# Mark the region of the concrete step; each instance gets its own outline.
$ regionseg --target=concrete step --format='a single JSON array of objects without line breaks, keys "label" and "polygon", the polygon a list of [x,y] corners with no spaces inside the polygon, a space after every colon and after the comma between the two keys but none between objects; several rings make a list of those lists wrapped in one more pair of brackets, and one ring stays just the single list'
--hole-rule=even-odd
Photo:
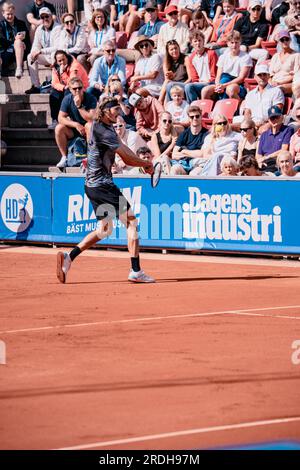
[{"label": "concrete step", "polygon": [[[7,77],[2,77],[2,82],[5,88],[3,89],[6,91],[1,91],[1,93],[12,94],[21,94],[23,93],[32,86],[31,80],[27,72],[25,72],[22,78],[17,78],[13,76]],[[47,76],[51,75],[50,69],[44,69],[39,71],[39,76],[41,84],[45,80]]]},{"label": "concrete step", "polygon": [[8,145],[6,155],[2,157],[2,166],[11,165],[33,165],[52,166],[57,164],[60,159],[60,154],[58,148],[54,146],[41,146],[35,147],[29,146],[17,147],[19,146]]},{"label": "concrete step", "polygon": [[46,123],[47,115],[46,111],[37,111],[35,112],[31,110],[19,110],[17,111],[10,111],[8,114],[8,123],[9,127],[14,128],[16,127],[21,128],[43,128],[47,127],[47,121]]},{"label": "concrete step", "polygon": [[30,142],[33,140],[37,140],[40,142],[39,145],[46,145],[44,141],[51,141],[55,142],[54,131],[49,130],[46,128],[32,128],[28,129],[20,128],[13,128],[3,127],[2,130],[2,139],[8,143],[10,142],[14,142],[14,145],[18,145],[17,142],[19,141],[23,143],[25,141]]},{"label": "concrete step", "polygon": [[[6,96],[8,101],[1,107],[2,117],[2,126],[5,127],[9,126],[9,114],[11,111],[26,110],[30,110],[36,113],[39,111],[46,111],[46,123],[48,126],[51,122],[51,118],[49,100],[49,95],[47,94],[28,95],[24,94],[20,94],[14,95],[10,94]],[[16,123],[13,127],[17,127]]]}]

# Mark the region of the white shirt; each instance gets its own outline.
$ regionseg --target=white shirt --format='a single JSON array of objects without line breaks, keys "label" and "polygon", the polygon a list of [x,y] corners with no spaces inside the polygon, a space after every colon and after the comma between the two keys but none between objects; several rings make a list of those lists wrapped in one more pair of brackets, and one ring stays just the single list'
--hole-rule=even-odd
[{"label": "white shirt", "polygon": [[[239,133],[233,131],[228,134],[224,136],[216,138],[211,152],[214,154],[229,154],[232,152],[238,152],[238,145],[243,136]],[[202,149],[207,148],[211,146],[212,138],[212,134],[209,134],[205,137]]]},{"label": "white shirt", "polygon": [[164,78],[162,64],[162,59],[158,54],[154,54],[149,57],[141,57],[137,62],[135,68],[135,75],[141,75],[143,76],[148,74],[151,72],[158,71],[159,73],[155,79],[151,79],[141,80],[141,86],[154,85],[154,84],[158,85],[162,85],[164,81]]},{"label": "white shirt", "polygon": [[187,112],[189,105],[184,99],[182,103],[180,106],[174,105],[176,104],[172,101],[167,102],[167,103],[165,107],[166,111],[170,112],[175,123],[186,122],[190,121],[189,120]]},{"label": "white shirt", "polygon": [[192,63],[196,70],[200,81],[202,82],[209,83],[211,80],[211,73],[209,67],[208,55],[209,54],[205,53],[201,55],[199,55],[195,54],[192,60]]},{"label": "white shirt", "polygon": [[279,87],[272,87],[269,83],[267,85],[262,93],[260,93],[257,87],[247,93],[245,100],[245,109],[250,109],[252,114],[252,119],[257,123],[269,120],[268,119],[268,109],[273,106],[280,104],[284,104],[285,100],[283,93]]},{"label": "white shirt", "polygon": [[189,29],[187,25],[182,23],[183,22],[178,21],[175,27],[169,25],[169,23],[165,23],[160,29],[158,36],[158,40],[157,51],[160,54],[164,56],[166,53],[166,45],[168,41],[174,39],[179,43],[180,49],[182,53],[188,53],[189,33]]},{"label": "white shirt", "polygon": [[103,44],[107,41],[109,40],[114,41],[116,40],[116,32],[114,28],[108,27],[101,31],[97,31],[93,30],[89,35],[88,39],[88,43],[92,54],[96,54],[98,51],[103,49]]},{"label": "white shirt", "polygon": [[222,68],[222,73],[227,73],[235,77],[238,77],[243,67],[252,67],[252,60],[248,53],[242,51],[236,56],[231,55],[231,51],[228,49],[220,56],[218,61],[217,66]]}]

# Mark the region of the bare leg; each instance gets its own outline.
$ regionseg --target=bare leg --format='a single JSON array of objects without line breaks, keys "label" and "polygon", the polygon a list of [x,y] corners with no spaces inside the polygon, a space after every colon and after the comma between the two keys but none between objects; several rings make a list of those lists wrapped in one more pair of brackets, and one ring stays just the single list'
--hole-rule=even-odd
[{"label": "bare leg", "polygon": [[16,39],[14,43],[14,47],[16,59],[16,64],[17,68],[19,68],[23,69],[24,53],[25,49],[25,45],[23,41],[19,39]]},{"label": "bare leg", "polygon": [[137,227],[137,220],[134,214],[130,208],[129,211],[120,215],[119,218],[122,223],[127,227],[128,249],[130,256],[135,258],[139,256],[139,241]]},{"label": "bare leg", "polygon": [[74,137],[74,133],[72,129],[65,126],[61,124],[58,124],[55,129],[55,137],[57,145],[62,156],[66,156],[67,154],[68,141]]},{"label": "bare leg", "polygon": [[95,245],[98,241],[103,239],[109,236],[112,232],[113,227],[113,223],[112,220],[106,221],[108,220],[104,220],[100,222],[100,227],[95,231],[94,231],[86,236],[78,245],[81,251],[84,251]]}]

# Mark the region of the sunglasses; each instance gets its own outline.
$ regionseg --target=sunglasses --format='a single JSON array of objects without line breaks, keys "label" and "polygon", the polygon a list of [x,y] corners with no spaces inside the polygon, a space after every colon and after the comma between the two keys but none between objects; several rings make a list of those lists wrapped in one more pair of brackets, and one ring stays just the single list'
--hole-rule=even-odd
[{"label": "sunglasses", "polygon": [[40,17],[43,21],[45,19],[49,19],[50,17],[50,15],[43,15]]},{"label": "sunglasses", "polygon": [[150,8],[145,10],[147,11],[145,12],[149,12],[149,13],[157,11],[154,9]]},{"label": "sunglasses", "polygon": [[247,128],[240,128],[241,133],[242,132],[246,132],[251,129],[254,129],[251,127]]},{"label": "sunglasses", "polygon": [[114,49],[106,49],[105,52],[110,53],[115,53],[116,50]]},{"label": "sunglasses", "polygon": [[167,14],[170,16],[177,16],[178,14],[178,12],[176,11],[174,11]]},{"label": "sunglasses", "polygon": [[279,115],[275,115],[277,116],[272,116],[268,118],[272,121],[278,120],[281,116]]},{"label": "sunglasses", "polygon": [[72,90],[77,91],[75,90],[80,90],[84,87],[80,86],[78,87],[73,87]]},{"label": "sunglasses", "polygon": [[151,45],[148,43],[144,43],[140,45],[139,48],[141,49],[146,48],[147,48]]},{"label": "sunglasses", "polygon": [[258,6],[259,7],[255,7],[250,10],[254,11],[261,11],[262,9],[262,8]]},{"label": "sunglasses", "polygon": [[202,116],[199,114],[195,114],[197,115],[189,115],[189,117],[191,120],[195,118],[196,119],[198,119]]},{"label": "sunglasses", "polygon": [[64,24],[74,24],[75,20],[67,20],[69,21],[64,21]]},{"label": "sunglasses", "polygon": [[114,126],[113,124],[113,128],[117,129],[125,127],[122,125],[124,124],[115,124]]},{"label": "sunglasses", "polygon": [[162,121],[164,124],[169,123],[167,124],[172,124],[172,120],[163,119]]},{"label": "sunglasses", "polygon": [[224,121],[216,123],[216,125],[223,125],[224,126],[228,124],[227,121]]},{"label": "sunglasses", "polygon": [[96,16],[95,19],[105,19],[105,17],[103,16]]},{"label": "sunglasses", "polygon": [[280,39],[280,42],[283,42],[281,43],[285,42],[289,42],[290,40],[290,38],[286,37],[284,37]]}]

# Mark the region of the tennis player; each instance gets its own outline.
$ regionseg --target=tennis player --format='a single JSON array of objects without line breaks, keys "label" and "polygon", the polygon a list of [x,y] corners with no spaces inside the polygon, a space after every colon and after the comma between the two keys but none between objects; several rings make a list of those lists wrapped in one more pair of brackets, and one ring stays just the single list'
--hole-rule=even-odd
[{"label": "tennis player", "polygon": [[96,120],[90,126],[88,130],[88,159],[85,186],[85,192],[91,202],[97,218],[99,222],[95,231],[89,234],[69,253],[60,251],[57,255],[57,277],[61,283],[65,283],[67,274],[74,259],[84,251],[111,234],[113,227],[113,220],[116,216],[127,228],[128,249],[131,257],[131,269],[127,280],[138,283],[151,283],[156,281],[141,270],[139,256],[139,244],[137,228],[137,220],[128,202],[119,189],[113,182],[111,169],[115,158],[115,152],[122,158],[126,165],[141,167],[149,174],[153,174],[153,166],[151,162],[139,158],[125,145],[120,141],[113,128],[112,124],[116,122],[121,110],[119,103],[115,98],[106,97],[98,105]]}]

